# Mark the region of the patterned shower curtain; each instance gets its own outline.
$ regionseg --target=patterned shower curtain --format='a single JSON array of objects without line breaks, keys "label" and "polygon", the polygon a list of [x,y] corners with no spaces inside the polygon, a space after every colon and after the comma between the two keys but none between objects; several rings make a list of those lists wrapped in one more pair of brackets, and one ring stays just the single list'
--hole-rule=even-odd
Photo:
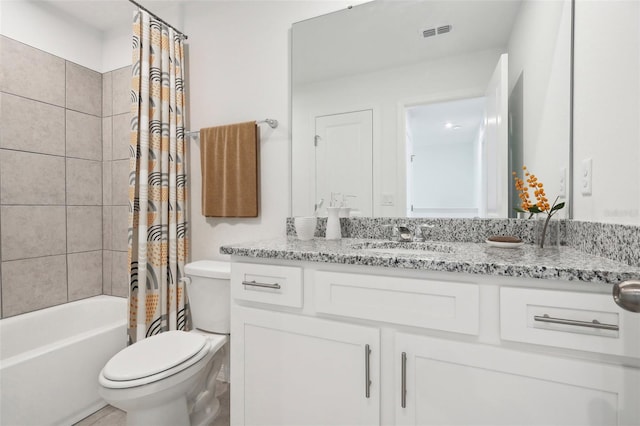
[{"label": "patterned shower curtain", "polygon": [[129,268],[130,286],[129,309],[129,342],[134,343],[149,336],[170,330],[187,330],[187,306],[183,281],[184,265],[188,249],[186,211],[186,149],[184,135],[185,102],[184,93],[184,49],[182,36],[142,10],[134,12],[133,29],[132,104],[129,189]]}]

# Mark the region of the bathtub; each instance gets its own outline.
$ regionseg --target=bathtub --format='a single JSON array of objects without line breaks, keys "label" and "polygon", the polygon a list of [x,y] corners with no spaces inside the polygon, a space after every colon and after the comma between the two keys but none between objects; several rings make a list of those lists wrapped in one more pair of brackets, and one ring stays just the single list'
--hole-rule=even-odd
[{"label": "bathtub", "polygon": [[108,296],[93,297],[0,320],[0,425],[71,425],[106,405],[98,394],[98,375],[105,363],[116,353],[126,346],[127,299]]}]

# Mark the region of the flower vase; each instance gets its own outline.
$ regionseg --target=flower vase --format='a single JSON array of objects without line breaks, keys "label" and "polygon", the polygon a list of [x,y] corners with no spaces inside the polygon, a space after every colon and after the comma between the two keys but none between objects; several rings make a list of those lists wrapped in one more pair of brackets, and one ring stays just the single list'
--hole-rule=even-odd
[{"label": "flower vase", "polygon": [[558,247],[560,244],[560,222],[556,217],[546,215],[541,215],[536,219],[535,228],[535,236],[534,241],[537,246],[541,248],[545,248]]}]

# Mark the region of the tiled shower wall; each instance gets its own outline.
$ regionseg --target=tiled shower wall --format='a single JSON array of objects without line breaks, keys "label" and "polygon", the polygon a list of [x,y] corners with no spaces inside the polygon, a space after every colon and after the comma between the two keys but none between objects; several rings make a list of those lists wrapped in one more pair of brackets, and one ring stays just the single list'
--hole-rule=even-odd
[{"label": "tiled shower wall", "polygon": [[103,150],[103,275],[105,294],[127,297],[128,293],[127,256],[128,206],[129,147],[130,141],[130,103],[131,67],[129,66],[103,74],[102,108]]},{"label": "tiled shower wall", "polygon": [[[122,111],[128,111],[129,79],[120,85],[127,70],[118,70],[104,75],[0,35],[0,296],[1,316],[6,317],[103,293],[126,296],[126,209],[121,203],[126,202],[128,162],[119,160],[123,155],[118,120],[124,121]],[[125,97],[127,108],[115,105]],[[116,80],[125,93],[113,89]]]}]

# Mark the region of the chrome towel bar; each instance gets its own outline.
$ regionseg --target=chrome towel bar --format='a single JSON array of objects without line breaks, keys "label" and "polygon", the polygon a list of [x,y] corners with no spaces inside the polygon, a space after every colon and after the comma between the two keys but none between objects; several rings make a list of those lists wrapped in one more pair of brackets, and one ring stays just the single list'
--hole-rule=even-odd
[{"label": "chrome towel bar", "polygon": [[[267,118],[265,119],[260,121],[256,121],[256,124],[260,124],[265,123],[269,125],[273,129],[277,128],[279,124],[278,120],[274,119]],[[197,130],[195,131],[185,131],[185,137],[199,137],[200,132]]]}]

